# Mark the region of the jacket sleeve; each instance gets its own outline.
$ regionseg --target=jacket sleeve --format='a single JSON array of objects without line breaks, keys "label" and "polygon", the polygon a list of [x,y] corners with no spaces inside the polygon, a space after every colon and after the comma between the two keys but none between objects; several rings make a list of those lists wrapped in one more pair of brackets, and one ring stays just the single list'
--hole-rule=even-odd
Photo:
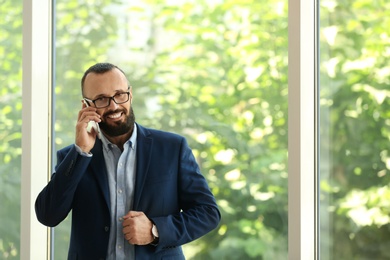
[{"label": "jacket sleeve", "polygon": [[73,198],[78,184],[87,168],[92,157],[81,156],[77,151],[74,145],[57,152],[57,165],[51,179],[48,183],[38,195],[35,204],[35,208],[37,219],[43,224],[47,226],[53,227],[57,225],[66,218],[72,207]]},{"label": "jacket sleeve", "polygon": [[192,241],[206,234],[217,227],[220,221],[221,217],[216,201],[204,177],[201,173],[194,156],[185,139],[183,137],[180,147],[180,156],[178,166],[178,194],[179,212],[165,216],[153,217],[151,219],[157,226],[159,234],[159,242],[156,250],[160,250],[164,248],[179,246]]}]

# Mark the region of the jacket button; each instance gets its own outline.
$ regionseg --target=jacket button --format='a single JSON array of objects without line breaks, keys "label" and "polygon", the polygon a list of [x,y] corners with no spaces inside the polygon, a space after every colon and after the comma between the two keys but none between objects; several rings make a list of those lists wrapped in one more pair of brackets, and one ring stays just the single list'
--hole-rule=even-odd
[{"label": "jacket button", "polygon": [[109,231],[109,227],[107,226],[105,226],[104,229],[106,232]]}]

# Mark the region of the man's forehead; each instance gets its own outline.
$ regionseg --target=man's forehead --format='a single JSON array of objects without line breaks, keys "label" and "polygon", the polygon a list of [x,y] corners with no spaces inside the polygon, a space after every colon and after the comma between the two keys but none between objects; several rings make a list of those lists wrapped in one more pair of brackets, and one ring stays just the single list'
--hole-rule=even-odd
[{"label": "man's forehead", "polygon": [[84,94],[89,96],[93,95],[110,94],[119,91],[126,91],[128,87],[127,79],[126,78],[121,71],[115,68],[115,69],[102,73],[98,73],[92,72],[87,75],[85,79],[84,86]]}]

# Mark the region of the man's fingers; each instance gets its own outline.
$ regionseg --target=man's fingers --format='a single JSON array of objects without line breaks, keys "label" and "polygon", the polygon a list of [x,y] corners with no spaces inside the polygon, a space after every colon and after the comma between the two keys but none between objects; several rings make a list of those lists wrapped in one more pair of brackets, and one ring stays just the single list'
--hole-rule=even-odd
[{"label": "man's fingers", "polygon": [[130,211],[124,216],[124,220],[125,219],[131,218],[139,216],[144,215],[144,213],[139,211]]}]

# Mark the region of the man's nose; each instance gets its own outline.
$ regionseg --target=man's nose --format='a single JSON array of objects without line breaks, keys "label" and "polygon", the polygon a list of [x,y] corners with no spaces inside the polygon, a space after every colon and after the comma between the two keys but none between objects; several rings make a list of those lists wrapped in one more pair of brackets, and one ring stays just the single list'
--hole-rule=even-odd
[{"label": "man's nose", "polygon": [[113,110],[116,110],[119,106],[114,100],[112,97],[110,100],[110,103],[108,107]]}]

